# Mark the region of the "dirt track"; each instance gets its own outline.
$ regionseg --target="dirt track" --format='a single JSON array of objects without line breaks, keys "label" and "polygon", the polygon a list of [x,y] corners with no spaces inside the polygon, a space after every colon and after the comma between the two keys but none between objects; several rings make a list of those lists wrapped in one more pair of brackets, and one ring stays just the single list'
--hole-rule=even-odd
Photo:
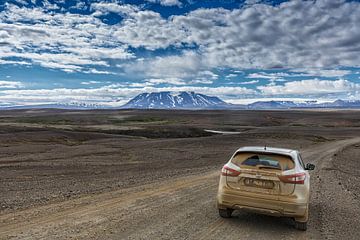
[{"label": "dirt track", "polygon": [[[65,201],[50,201],[44,204],[39,204],[14,211],[6,210],[0,215],[0,239],[167,239],[302,239],[357,239],[360,233],[358,217],[360,213],[358,186],[359,182],[348,182],[358,180],[358,170],[347,166],[355,162],[356,146],[360,141],[359,137],[350,137],[319,142],[312,141],[307,143],[304,136],[300,139],[303,144],[302,152],[305,162],[313,162],[318,167],[312,173],[310,216],[308,231],[304,232],[294,230],[290,219],[272,217],[237,211],[232,219],[223,219],[218,216],[215,202],[220,166],[226,159],[221,160],[202,168],[203,163],[193,171],[181,171],[177,173],[165,171],[168,166],[165,162],[161,168],[166,175],[161,181],[153,180],[140,173],[136,176],[146,179],[135,184],[99,192],[83,194]],[[216,136],[202,138],[200,142],[205,146],[218,141]],[[185,140],[166,140],[167,148],[179,145],[183,145]],[[151,141],[151,146],[156,147],[158,142],[163,148],[165,143],[161,140]],[[232,139],[228,136],[223,136],[219,138],[225,142]],[[287,139],[287,144],[295,145],[298,143]],[[190,144],[196,144],[195,137]],[[158,174],[153,168],[148,170]],[[277,144],[281,144],[282,140],[278,140]],[[173,168],[178,168],[174,162]],[[205,139],[212,139],[210,143]],[[178,153],[182,155],[187,153]]]}]

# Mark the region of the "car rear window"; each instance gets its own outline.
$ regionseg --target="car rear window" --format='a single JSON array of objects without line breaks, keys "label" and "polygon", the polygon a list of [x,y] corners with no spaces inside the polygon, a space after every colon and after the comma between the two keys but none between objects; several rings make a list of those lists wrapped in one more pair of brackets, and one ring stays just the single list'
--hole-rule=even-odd
[{"label": "car rear window", "polygon": [[289,170],[294,168],[294,163],[290,156],[282,155],[279,154],[263,153],[239,152],[241,153],[238,153],[233,157],[231,161],[235,164],[242,168],[270,169],[281,170],[283,170],[281,171]]}]

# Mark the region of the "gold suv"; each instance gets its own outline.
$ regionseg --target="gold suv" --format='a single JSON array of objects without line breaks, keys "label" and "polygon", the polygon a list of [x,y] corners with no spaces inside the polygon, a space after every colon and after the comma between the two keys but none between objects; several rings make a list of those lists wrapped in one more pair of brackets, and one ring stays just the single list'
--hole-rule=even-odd
[{"label": "gold suv", "polygon": [[220,216],[226,218],[230,218],[234,209],[243,210],[248,210],[268,215],[290,217],[294,218],[295,222],[295,228],[306,231],[309,212],[310,176],[307,170],[313,170],[315,166],[309,163],[305,166],[298,151],[294,150],[279,148],[255,147],[244,147],[237,150],[222,169],[217,197],[217,204]]}]

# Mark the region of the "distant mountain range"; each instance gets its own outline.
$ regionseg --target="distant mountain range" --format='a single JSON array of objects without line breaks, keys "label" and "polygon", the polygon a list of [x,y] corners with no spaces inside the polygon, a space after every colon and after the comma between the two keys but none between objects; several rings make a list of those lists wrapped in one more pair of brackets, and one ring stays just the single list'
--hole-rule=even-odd
[{"label": "distant mountain range", "polygon": [[230,104],[223,101],[217,97],[213,97],[193,92],[181,92],[177,93],[169,92],[155,92],[151,93],[143,93],[135,97],[122,107],[123,108],[149,109],[221,109],[230,107]]},{"label": "distant mountain range", "polygon": [[285,109],[306,108],[360,108],[360,100],[337,100],[333,102],[331,102],[319,103],[315,101],[296,102],[290,101],[260,101],[256,102],[246,105],[247,110],[248,109]]},{"label": "distant mountain range", "polygon": [[333,102],[319,103],[315,101],[296,102],[290,101],[259,101],[249,104],[244,105],[227,103],[219,98],[214,96],[209,96],[193,92],[156,92],[139,94],[124,105],[119,107],[112,107],[94,103],[79,102],[61,103],[34,105],[18,106],[0,105],[0,109],[19,109],[42,108],[76,109],[80,110],[93,109],[187,109],[191,110],[208,109],[240,110],[243,109],[255,110],[276,109],[292,109],[315,108],[339,108],[341,109],[360,108],[360,100],[337,100]]},{"label": "distant mountain range", "polygon": [[360,108],[360,100],[351,101],[349,100],[337,100],[333,102],[319,103],[315,101],[296,102],[290,101],[260,101],[245,105],[227,103],[217,97],[212,97],[202,94],[191,92],[181,92],[177,93],[167,92],[155,92],[151,93],[143,93],[133,98],[126,104],[120,108],[137,109],[234,109],[232,110],[241,109],[284,109],[307,108]]},{"label": "distant mountain range", "polygon": [[0,106],[0,109],[9,109],[7,110],[16,109],[39,109],[46,108],[65,109],[72,109],[76,110],[77,109],[81,110],[92,109],[105,109],[110,107],[94,103],[78,102],[70,102],[68,103],[54,103],[46,104],[26,105],[17,105],[13,106],[9,105],[4,106]]}]

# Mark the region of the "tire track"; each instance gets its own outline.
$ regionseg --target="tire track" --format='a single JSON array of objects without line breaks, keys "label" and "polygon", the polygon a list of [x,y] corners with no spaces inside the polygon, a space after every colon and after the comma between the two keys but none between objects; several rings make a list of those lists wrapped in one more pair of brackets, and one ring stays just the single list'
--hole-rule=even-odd
[{"label": "tire track", "polygon": [[[152,187],[148,190],[126,194],[122,194],[118,197],[116,193],[105,193],[91,198],[87,197],[65,202],[60,204],[53,204],[52,208],[60,209],[59,212],[52,213],[47,215],[41,208],[37,208],[23,211],[18,214],[18,219],[25,215],[30,222],[22,222],[21,220],[14,223],[9,222],[14,218],[13,214],[8,214],[0,217],[0,238],[7,237],[10,235],[16,235],[17,232],[21,232],[32,231],[40,227],[44,228],[47,225],[59,225],[68,222],[75,222],[80,219],[90,219],[107,210],[111,210],[114,208],[118,208],[125,207],[133,202],[160,195],[178,191],[185,188],[200,184],[209,179],[217,177],[219,175],[219,171],[212,171],[212,172],[198,176],[178,179],[174,181],[170,181],[169,184],[165,184],[157,188]],[[42,216],[29,219],[30,216],[37,212],[42,212]],[[87,203],[80,205],[82,201],[87,201]],[[71,207],[71,205],[76,205],[75,207]],[[65,210],[61,210],[61,208],[66,208]]]},{"label": "tire track", "polygon": [[[360,142],[360,138],[354,138],[322,144],[304,150],[302,155],[303,155],[305,162],[311,162],[316,164],[316,171],[311,172],[311,176],[318,174],[328,163],[330,159],[336,152],[340,151],[344,148],[355,143]],[[220,218],[205,228],[199,234],[194,237],[194,239],[217,239],[221,238],[223,239],[232,238],[230,232],[232,228],[229,229],[229,221]],[[315,209],[312,205],[312,213],[310,217],[309,228],[306,233],[293,231],[285,236],[288,239],[318,239],[322,237],[322,230],[318,223],[322,222],[323,216],[319,216],[318,209]],[[264,236],[258,236],[259,239],[263,237],[266,239],[278,239],[281,237],[281,233],[277,233],[266,237],[266,233]],[[259,229],[252,229],[247,226],[245,230],[250,232],[249,239],[254,239],[254,235],[259,234],[255,233]],[[310,204],[316,203],[319,196],[316,196],[317,192],[313,192],[311,196]],[[312,177],[312,189],[321,188],[317,182]],[[232,232],[239,234],[245,232],[240,230],[236,230]],[[258,216],[256,217],[266,219],[269,217],[263,216]],[[273,218],[274,221],[281,221],[281,219]],[[247,239],[245,236],[249,234],[242,235],[242,239]],[[278,226],[274,226],[280,229],[280,222]],[[237,226],[240,227],[244,227],[245,224]],[[219,234],[215,233],[219,232]]]},{"label": "tire track", "polygon": [[[25,210],[12,214],[0,215],[0,239],[19,238],[35,239],[48,238],[53,234],[58,234],[51,239],[65,239],[70,235],[85,239],[94,238],[117,239],[121,236],[131,239],[145,239],[153,236],[159,239],[214,239],[221,238],[230,239],[241,236],[245,239],[277,239],[285,236],[289,239],[305,239],[322,237],[321,232],[321,224],[323,216],[312,206],[312,214],[310,218],[310,229],[306,232],[298,232],[289,227],[287,222],[278,221],[274,218],[251,214],[241,214],[229,221],[219,218],[214,204],[208,204],[215,201],[217,179],[219,175],[219,170],[204,173],[200,176],[193,176],[183,177],[157,184],[149,184],[144,186],[133,188],[127,191],[122,190],[84,197],[60,203]],[[304,150],[303,155],[305,161],[317,163],[317,168],[311,175],[321,174],[321,169],[326,168],[327,160],[336,152],[349,145],[360,142],[360,138],[346,139],[317,145]],[[113,235],[107,236],[102,230],[110,226],[115,229]],[[318,193],[311,194],[311,203],[317,204]],[[312,189],[320,189],[320,183],[312,180]],[[130,227],[132,223],[137,221],[139,225]],[[160,211],[165,208],[170,215]],[[140,220],[130,218],[136,215]],[[133,212],[132,216],[126,214]],[[129,229],[123,230],[127,225]],[[213,195],[213,199],[208,198]]]}]

